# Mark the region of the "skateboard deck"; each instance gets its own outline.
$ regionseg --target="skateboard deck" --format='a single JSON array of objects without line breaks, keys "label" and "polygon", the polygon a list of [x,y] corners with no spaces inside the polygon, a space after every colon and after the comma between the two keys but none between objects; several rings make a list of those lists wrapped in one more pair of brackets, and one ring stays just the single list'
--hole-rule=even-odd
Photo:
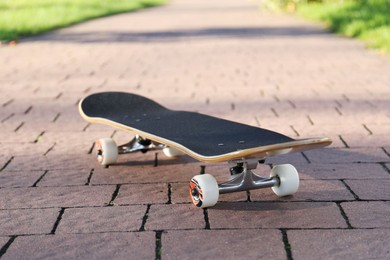
[{"label": "skateboard deck", "polygon": [[85,120],[89,122],[109,125],[141,136],[169,147],[173,147],[200,161],[207,162],[219,162],[239,159],[262,158],[328,146],[332,141],[328,138],[313,138],[296,140],[282,134],[269,130],[243,124],[194,112],[170,110],[150,99],[134,94],[119,92],[104,92],[90,95],[81,100],[79,107],[80,113]]},{"label": "skateboard deck", "polygon": [[[285,135],[273,131],[194,112],[171,110],[147,98],[134,94],[118,92],[104,92],[90,95],[81,100],[79,104],[79,110],[82,117],[88,122],[104,124],[133,133],[135,137],[128,143],[118,147],[112,139],[108,138],[98,140],[95,144],[97,158],[100,163],[105,166],[116,162],[118,154],[140,151],[144,152],[161,148],[167,156],[178,155],[177,151],[184,153],[200,161],[207,162],[229,162],[232,179],[219,185],[211,174],[202,174],[194,176],[191,180],[189,188],[191,200],[194,205],[204,208],[213,206],[217,203],[219,194],[271,187],[275,194],[279,196],[293,195],[299,188],[299,175],[295,167],[289,164],[277,165],[273,167],[269,178],[260,177],[252,171],[268,157],[327,146],[332,142],[329,138],[313,138],[296,140]],[[166,153],[166,149],[174,151]]]}]

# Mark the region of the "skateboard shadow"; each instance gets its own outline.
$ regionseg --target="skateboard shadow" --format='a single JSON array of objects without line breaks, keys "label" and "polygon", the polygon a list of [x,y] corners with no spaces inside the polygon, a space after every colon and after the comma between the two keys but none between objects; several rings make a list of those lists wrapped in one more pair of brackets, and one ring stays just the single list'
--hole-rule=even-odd
[{"label": "skateboard shadow", "polygon": [[[256,202],[220,202],[213,207],[208,210],[223,211],[257,211],[261,212],[274,211],[298,211],[308,209],[318,208],[322,208],[330,205],[330,202],[313,202],[293,201],[289,201],[283,200],[285,201],[278,201]],[[293,196],[290,197],[293,198]]]},{"label": "skateboard shadow", "polygon": [[137,156],[132,158],[132,156],[127,156],[126,158],[122,158],[123,161],[120,161],[114,164],[110,165],[110,167],[121,166],[151,166],[151,165],[155,167],[166,165],[181,165],[186,164],[199,163],[198,161],[186,155],[181,156],[176,158],[168,158],[164,157],[164,155],[160,153],[155,153],[154,155],[154,159],[151,159],[152,156],[149,155],[145,156],[148,159],[144,159],[139,155]]}]

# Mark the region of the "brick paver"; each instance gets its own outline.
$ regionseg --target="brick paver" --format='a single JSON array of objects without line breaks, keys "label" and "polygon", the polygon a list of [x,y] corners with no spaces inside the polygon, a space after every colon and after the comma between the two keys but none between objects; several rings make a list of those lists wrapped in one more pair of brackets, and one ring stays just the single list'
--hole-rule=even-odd
[{"label": "brick paver", "polygon": [[[224,259],[228,253],[230,258],[235,259],[286,259],[286,254],[284,251],[284,245],[282,241],[282,233],[277,230],[246,230],[217,230],[177,231],[168,231],[162,234],[162,246],[161,254],[163,259],[191,259],[189,252],[195,251],[205,256],[210,259]],[[265,240],[268,246],[264,247],[258,245],[264,244]]]},{"label": "brick paver", "polygon": [[36,208],[65,207],[99,206],[103,206],[107,203],[109,203],[115,190],[115,186],[109,185],[111,186],[81,186],[59,187],[40,187],[18,188],[4,188],[0,189],[0,209]]},{"label": "brick paver", "polygon": [[[0,129],[0,259],[124,258],[141,259],[245,258],[300,259],[330,259],[334,258],[377,259],[390,259],[389,229],[390,131],[390,58],[363,47],[362,43],[326,32],[321,27],[292,16],[268,12],[248,0],[172,0],[167,6],[99,19],[21,41],[15,46],[1,45],[0,50]],[[205,167],[205,171],[214,175],[219,182],[229,179],[227,164],[204,164],[187,157],[168,159],[161,153],[134,154],[122,156],[116,165],[105,168],[97,164],[92,151],[95,139],[112,136],[118,143],[128,142],[131,136],[107,126],[89,124],[79,116],[77,104],[84,95],[107,90],[127,91],[147,96],[170,108],[196,111],[282,132],[294,138],[329,136],[334,140],[330,148],[271,158],[255,172],[267,177],[272,164],[292,163],[301,174],[301,187],[296,195],[278,199],[269,189],[220,195],[220,204],[206,210],[195,209],[190,203],[188,196],[188,181]]]},{"label": "brick paver", "polygon": [[8,249],[2,259],[25,259],[27,255],[29,259],[84,259],[88,258],[93,259],[124,259],[130,256],[139,259],[153,259],[155,254],[155,236],[154,232],[148,232],[136,233],[113,233],[81,234],[50,235],[40,236],[23,236],[17,237]]},{"label": "brick paver", "polygon": [[38,181],[40,177],[44,175],[45,171],[5,171],[1,173],[0,178],[0,187],[30,187],[34,186],[37,181]]},{"label": "brick paver", "polygon": [[204,229],[207,225],[204,215],[203,210],[194,211],[190,210],[192,205],[188,204],[182,204],[176,205],[173,204],[169,205],[152,205],[148,214],[148,218],[145,227],[146,230],[172,230],[179,229]]},{"label": "brick paver", "polygon": [[390,202],[388,201],[382,202],[384,201],[372,202],[361,201],[357,202],[350,202],[341,204],[350,222],[353,227],[362,228],[390,228],[390,221],[389,217],[390,211]]},{"label": "brick paver", "polygon": [[26,209],[4,210],[0,210],[0,223],[1,227],[0,234],[1,236],[10,235],[29,235],[46,234],[50,234],[53,229],[58,216],[59,216],[60,208],[52,208],[50,209]]},{"label": "brick paver", "polygon": [[262,203],[236,203],[233,205],[229,205],[222,203],[208,210],[208,216],[211,229],[249,228],[274,228],[278,229],[285,228],[346,228],[347,226],[336,204],[327,202],[319,203],[306,202],[308,203],[298,202],[294,203],[290,202],[280,203],[273,203],[266,202]]},{"label": "brick paver", "polygon": [[347,180],[346,183],[359,198],[363,200],[390,200],[390,191],[389,187],[390,183],[390,179],[379,179],[375,180]]},{"label": "brick paver", "polygon": [[294,259],[316,259],[320,258],[335,259],[368,259],[372,258],[379,259],[387,259],[390,253],[389,249],[390,243],[388,239],[390,234],[390,230],[386,229],[381,230],[375,229],[361,229],[359,230],[300,230],[288,231],[288,236],[292,250],[292,255]]},{"label": "brick paver", "polygon": [[42,187],[47,186],[45,187],[53,186],[51,187],[68,186],[80,186],[88,184],[89,178],[93,172],[91,169],[66,169],[64,170],[51,170],[45,171],[41,178],[37,181],[36,186]]},{"label": "brick paver", "polygon": [[59,226],[57,230],[58,233],[88,233],[117,232],[136,231],[140,229],[142,225],[143,218],[148,207],[141,205],[135,205],[137,206],[114,207],[75,208],[65,209]]}]

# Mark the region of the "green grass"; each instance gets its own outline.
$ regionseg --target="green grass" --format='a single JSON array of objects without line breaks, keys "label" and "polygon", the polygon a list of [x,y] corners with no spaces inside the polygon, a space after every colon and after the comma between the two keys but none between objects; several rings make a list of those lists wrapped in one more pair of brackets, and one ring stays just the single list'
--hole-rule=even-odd
[{"label": "green grass", "polygon": [[16,40],[22,37],[30,36],[51,30],[68,26],[77,23],[95,18],[101,17],[124,12],[133,11],[162,4],[168,0],[0,0],[0,42],[5,41]]},{"label": "green grass", "polygon": [[351,37],[356,37],[366,42],[369,47],[375,48],[385,53],[390,53],[390,0],[329,0],[322,3],[316,2],[315,3],[299,4],[297,10],[298,14],[309,19],[323,22],[333,31]]}]

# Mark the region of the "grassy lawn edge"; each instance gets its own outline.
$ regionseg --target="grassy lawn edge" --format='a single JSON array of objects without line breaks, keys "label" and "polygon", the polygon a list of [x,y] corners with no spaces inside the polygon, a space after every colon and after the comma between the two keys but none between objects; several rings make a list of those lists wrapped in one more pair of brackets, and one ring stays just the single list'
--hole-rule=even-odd
[{"label": "grassy lawn edge", "polygon": [[22,38],[38,35],[49,31],[66,27],[94,19],[100,18],[122,13],[131,12],[147,8],[159,6],[167,3],[169,0],[117,0],[113,1],[109,0],[58,0],[54,1],[50,0],[0,0],[0,42],[9,42],[16,41]]},{"label": "grassy lawn edge", "polygon": [[333,32],[345,36],[358,39],[365,43],[368,48],[373,48],[384,54],[390,54],[390,1],[382,0],[358,1],[348,0],[342,1],[325,1],[322,3],[313,3],[301,4],[297,6],[296,14],[306,19],[322,23]]},{"label": "grassy lawn edge", "polygon": [[264,0],[262,4],[265,8],[275,12],[288,12],[311,21],[319,22],[332,32],[341,35],[361,40],[369,48],[375,49],[382,54],[390,54],[390,0]]}]

